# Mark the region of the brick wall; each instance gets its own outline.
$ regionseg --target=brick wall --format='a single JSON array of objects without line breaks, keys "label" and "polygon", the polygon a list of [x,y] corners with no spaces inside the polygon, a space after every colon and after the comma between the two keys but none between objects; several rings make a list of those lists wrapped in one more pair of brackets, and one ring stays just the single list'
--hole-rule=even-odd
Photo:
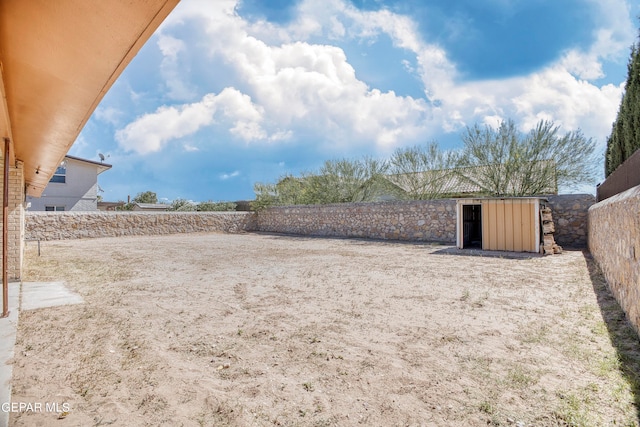
[{"label": "brick wall", "polygon": [[623,192],[611,197],[592,206],[589,210],[589,249],[602,271],[612,292],[634,326],[640,334],[640,185]]},{"label": "brick wall", "polygon": [[[8,257],[7,261],[8,273],[8,279],[13,280],[20,279],[22,270],[24,239],[24,188],[23,167],[22,162],[17,162],[14,166],[10,167],[9,174],[9,184],[8,225]],[[4,183],[4,162],[0,166],[0,210],[2,205],[2,190]],[[0,249],[0,261],[1,263],[2,252]],[[0,231],[2,227],[2,222],[0,222]]]}]

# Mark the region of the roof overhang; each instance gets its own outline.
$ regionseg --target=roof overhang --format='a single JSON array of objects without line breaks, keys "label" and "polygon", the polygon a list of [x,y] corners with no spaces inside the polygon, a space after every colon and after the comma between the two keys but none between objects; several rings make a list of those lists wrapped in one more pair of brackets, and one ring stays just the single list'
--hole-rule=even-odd
[{"label": "roof overhang", "polygon": [[11,145],[12,161],[18,160],[24,162],[24,175],[27,194],[38,197],[95,109],[108,90],[144,44],[180,0],[121,0],[99,1],[73,0],[0,0],[0,139],[10,139]]},{"label": "roof overhang", "polygon": [[64,159],[74,161],[91,165],[97,168],[97,173],[98,175],[103,172],[112,168],[112,165],[107,163],[99,162],[94,161],[73,156],[69,155],[66,155]]}]

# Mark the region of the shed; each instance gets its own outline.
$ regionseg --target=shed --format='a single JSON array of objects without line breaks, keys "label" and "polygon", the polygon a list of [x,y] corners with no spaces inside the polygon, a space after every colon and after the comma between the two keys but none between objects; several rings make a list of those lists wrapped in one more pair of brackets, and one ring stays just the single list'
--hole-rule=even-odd
[{"label": "shed", "polygon": [[457,199],[456,243],[458,248],[468,248],[472,247],[490,250],[540,253],[541,232],[540,219],[540,198],[532,197],[515,197],[513,198],[491,198]]}]

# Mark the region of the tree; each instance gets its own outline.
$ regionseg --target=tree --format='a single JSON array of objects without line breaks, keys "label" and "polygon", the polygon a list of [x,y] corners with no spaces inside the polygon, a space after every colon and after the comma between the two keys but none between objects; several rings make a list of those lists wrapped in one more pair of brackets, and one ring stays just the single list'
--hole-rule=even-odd
[{"label": "tree", "polygon": [[196,211],[196,204],[188,200],[180,198],[173,200],[170,206],[169,210],[183,212]]},{"label": "tree", "polygon": [[195,210],[200,212],[207,211],[236,211],[237,204],[233,202],[227,202],[221,201],[219,202],[207,201],[205,202],[201,202],[197,204]]},{"label": "tree", "polygon": [[447,188],[455,172],[459,157],[458,153],[451,151],[442,151],[436,142],[432,142],[425,146],[418,146],[397,149],[390,158],[390,172],[389,181],[398,186],[403,197],[414,200],[423,200],[441,197],[447,192]]},{"label": "tree", "polygon": [[251,202],[251,210],[261,210],[273,206],[278,205],[278,195],[276,189],[276,185],[271,183],[266,183],[258,182],[254,184],[254,192],[256,196],[255,200]]},{"label": "tree", "polygon": [[158,201],[156,193],[151,191],[145,191],[147,192],[142,192],[137,194],[133,199],[132,202],[135,203],[145,203],[154,204],[158,203]]},{"label": "tree", "polygon": [[276,205],[315,204],[319,204],[372,201],[377,199],[389,183],[383,177],[388,168],[387,162],[368,158],[360,160],[350,160],[346,159],[326,161],[316,173],[304,173],[299,177],[288,175],[280,179],[276,184],[258,183],[253,186],[256,198],[252,205],[253,209],[261,209]]},{"label": "tree", "polygon": [[595,143],[591,138],[587,138],[578,130],[559,135],[559,127],[548,121],[541,120],[527,135],[520,132],[512,120],[508,120],[495,129],[488,126],[482,128],[477,125],[468,127],[462,137],[464,143],[463,156],[460,163],[467,169],[459,169],[459,174],[479,187],[482,193],[497,196],[525,196],[545,194],[559,186],[573,188],[594,182],[594,156]]},{"label": "tree", "polygon": [[350,160],[346,159],[325,161],[317,175],[307,177],[306,183],[311,203],[336,203],[373,201],[380,195],[384,182],[382,178],[388,170],[388,163],[367,157],[361,160]]},{"label": "tree", "polygon": [[621,101],[617,117],[613,125],[611,134],[607,140],[607,146],[605,156],[605,176],[609,176],[616,168],[640,148],[640,42],[632,46],[630,59],[628,65],[628,74],[625,86],[625,92]]}]

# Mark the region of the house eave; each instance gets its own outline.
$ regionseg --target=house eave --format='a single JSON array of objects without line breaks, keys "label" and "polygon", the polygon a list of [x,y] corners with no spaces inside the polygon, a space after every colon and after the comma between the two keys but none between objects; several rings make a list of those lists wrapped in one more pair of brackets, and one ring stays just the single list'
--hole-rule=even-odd
[{"label": "house eave", "polygon": [[180,0],[116,0],[105,2],[89,2],[85,0],[50,1],[46,0],[0,1],[0,138],[11,140],[12,159],[23,162],[26,193],[36,197],[40,195],[93,112],[106,93],[140,49]]}]

